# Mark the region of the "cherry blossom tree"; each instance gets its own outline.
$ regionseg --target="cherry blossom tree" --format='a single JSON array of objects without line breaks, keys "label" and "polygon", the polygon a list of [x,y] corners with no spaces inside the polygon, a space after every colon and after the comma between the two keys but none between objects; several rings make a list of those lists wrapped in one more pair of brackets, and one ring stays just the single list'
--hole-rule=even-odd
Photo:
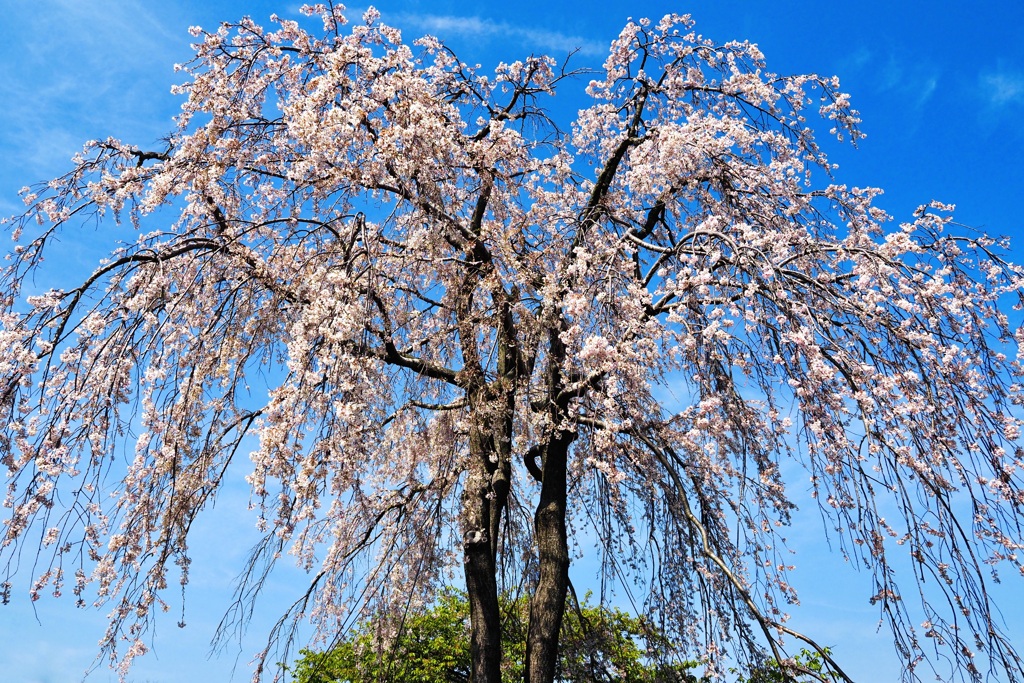
[{"label": "cherry blossom tree", "polygon": [[[1005,313],[1020,302],[1022,270],[1004,260],[1004,246],[981,234],[955,235],[949,207],[932,202],[896,227],[873,203],[879,191],[838,185],[814,129],[855,143],[859,119],[833,77],[773,75],[754,44],[706,40],[686,15],[627,24],[586,91],[590,102],[571,123],[551,120],[545,99],[585,78],[549,57],[531,57],[484,73],[429,36],[408,44],[371,9],[350,28],[338,7],[315,5],[323,33],[275,17],[272,31],[245,19],[210,32],[195,27],[196,57],[182,68],[184,105],[165,147],[143,149],[113,138],[89,142],[67,175],[25,192],[26,212],[8,222],[16,241],[0,283],[0,457],[7,472],[3,542],[7,600],[24,554],[37,552],[31,595],[71,589],[79,604],[108,604],[112,611],[103,646],[123,668],[139,653],[154,611],[166,607],[168,582],[189,579],[189,533],[234,471],[244,467],[261,540],[239,582],[237,609],[243,615],[275,562],[288,553],[311,577],[269,640],[255,673],[300,620],[328,639],[362,616],[415,606],[458,570],[464,573],[471,614],[472,681],[500,681],[500,593],[523,586],[531,597],[524,680],[549,683],[554,676],[574,538],[592,533],[605,575],[634,587],[647,618],[714,676],[736,661],[778,661],[794,675],[848,679],[827,648],[787,625],[785,605],[796,600],[784,535],[795,509],[793,471],[804,468],[833,543],[873,576],[874,596],[912,681],[930,666],[944,678],[1024,680],[1024,666],[999,621],[987,588],[1002,568],[1020,573],[1024,458],[1019,444],[1020,332]],[[47,289],[60,276],[46,258],[56,240],[95,224],[115,232],[109,257],[75,285]],[[820,671],[803,670],[791,655],[806,647],[821,657]]]}]

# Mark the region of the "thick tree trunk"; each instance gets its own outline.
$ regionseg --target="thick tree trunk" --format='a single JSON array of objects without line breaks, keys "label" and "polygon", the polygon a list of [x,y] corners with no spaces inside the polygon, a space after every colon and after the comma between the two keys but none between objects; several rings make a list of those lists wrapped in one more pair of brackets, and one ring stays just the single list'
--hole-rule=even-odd
[{"label": "thick tree trunk", "polygon": [[[511,485],[511,450],[515,396],[515,381],[520,362],[516,346],[516,334],[507,297],[499,287],[495,303],[502,312],[497,327],[501,329],[498,365],[500,379],[488,387],[476,340],[476,324],[471,313],[474,289],[481,275],[479,269],[468,272],[456,309],[466,375],[473,378],[468,384],[467,393],[471,412],[469,442],[470,469],[463,489],[461,522],[463,537],[465,573],[471,620],[471,683],[501,683],[501,625],[497,589],[497,564],[499,535]],[[483,264],[489,263],[490,256],[478,241],[467,255],[467,259]]]},{"label": "thick tree trunk", "polygon": [[539,559],[539,580],[531,604],[524,673],[524,683],[553,683],[558,657],[559,638],[569,581],[568,572],[570,561],[566,533],[567,467],[568,450],[574,435],[563,431],[548,444],[544,457],[542,490],[535,518],[535,529]]},{"label": "thick tree trunk", "polygon": [[471,651],[472,667],[470,679],[471,683],[501,683],[501,631],[495,567],[486,531],[468,531],[464,540],[465,576],[470,608],[471,630]]},{"label": "thick tree trunk", "polygon": [[494,437],[489,432],[487,419],[478,415],[470,434],[470,471],[466,481],[462,499],[462,524],[465,577],[470,608],[471,630],[471,683],[501,683],[501,661],[502,657],[500,611],[497,592],[495,540],[490,537],[498,527],[493,522],[494,515],[500,516],[502,511],[493,509],[505,503],[497,500],[493,488],[493,479],[497,466],[492,460],[494,451]]}]

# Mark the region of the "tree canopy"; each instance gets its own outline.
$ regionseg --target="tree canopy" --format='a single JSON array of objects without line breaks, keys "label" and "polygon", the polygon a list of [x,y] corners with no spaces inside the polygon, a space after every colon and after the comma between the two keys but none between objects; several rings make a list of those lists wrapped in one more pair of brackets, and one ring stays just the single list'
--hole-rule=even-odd
[{"label": "tree canopy", "polygon": [[[1006,260],[1004,244],[954,226],[950,206],[931,202],[897,225],[873,203],[880,190],[840,184],[815,131],[856,143],[860,119],[834,77],[772,74],[755,44],[707,40],[684,14],[627,23],[598,74],[575,74],[570,63],[535,55],[485,71],[461,60],[435,36],[408,43],[372,9],[349,27],[339,5],[306,7],[323,31],[277,17],[268,31],[247,18],[211,31],[194,28],[196,57],[183,67],[182,111],[164,146],[149,150],[114,138],[89,142],[66,175],[25,191],[26,212],[8,222],[17,241],[0,279],[0,460],[7,472],[3,545],[6,600],[24,554],[37,552],[31,594],[69,587],[78,600],[112,607],[104,647],[126,664],[142,652],[152,612],[165,606],[167,581],[189,579],[189,533],[236,468],[245,468],[261,539],[239,579],[239,615],[279,559],[290,554],[311,577],[259,658],[258,677],[294,621],[308,621],[328,640],[362,617],[420,606],[457,570],[464,574],[471,618],[471,678],[481,683],[501,680],[501,592],[522,585],[531,597],[523,680],[552,682],[569,586],[570,538],[594,538],[602,575],[631,586],[648,619],[712,676],[736,662],[789,661],[804,647],[821,657],[820,681],[845,674],[826,648],[788,625],[784,607],[797,599],[784,534],[795,513],[793,467],[805,469],[830,540],[873,577],[873,595],[912,681],[931,665],[942,678],[1023,680],[1024,664],[998,620],[987,588],[1003,568],[1021,574],[1022,464],[1019,427],[1021,330],[1008,314],[1021,300],[1022,270]],[[110,256],[70,286],[49,288],[61,266],[47,261],[53,243],[91,225],[125,225],[110,237]],[[545,104],[555,91],[580,85],[590,100],[572,121],[553,120]]]},{"label": "tree canopy", "polygon": [[[289,671],[295,683],[463,683],[468,680],[471,663],[469,643],[469,606],[465,595],[446,588],[426,610],[398,615],[376,615],[324,652],[305,650]],[[710,679],[696,676],[697,661],[673,661],[673,645],[653,625],[620,609],[589,605],[587,598],[578,603],[574,596],[567,605],[560,638],[555,680],[565,683],[710,683]],[[529,611],[529,596],[514,599],[502,595],[502,683],[521,681]],[[809,681],[823,669],[820,654],[803,651],[784,666],[773,660],[750,672],[729,671],[729,679],[738,683],[797,683]]]},{"label": "tree canopy", "polygon": [[[302,657],[289,669],[295,683],[399,683],[465,683],[471,670],[469,608],[465,595],[447,589],[425,610],[399,615],[376,615],[349,636],[322,652],[302,650]],[[608,608],[570,601],[561,629],[556,680],[572,683],[619,681],[626,683],[697,683],[697,678],[688,672],[691,662],[673,662],[671,645],[652,625],[617,608]],[[529,596],[513,599],[507,596],[500,599],[502,618],[502,683],[521,681],[529,612]]]}]

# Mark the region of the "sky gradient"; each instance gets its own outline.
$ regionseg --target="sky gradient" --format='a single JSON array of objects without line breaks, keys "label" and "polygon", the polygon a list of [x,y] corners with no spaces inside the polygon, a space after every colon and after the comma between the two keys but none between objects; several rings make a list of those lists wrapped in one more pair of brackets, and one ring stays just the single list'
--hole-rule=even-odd
[{"label": "sky gradient", "polygon": [[[1024,8],[1015,2],[848,2],[844,3],[701,1],[671,3],[525,0],[515,3],[385,1],[377,4],[384,22],[401,28],[407,41],[429,32],[447,42],[463,60],[488,66],[538,52],[560,57],[575,49],[577,67],[599,67],[607,47],[629,16],[658,18],[668,12],[690,12],[702,33],[718,41],[746,38],[760,45],[772,72],[838,74],[862,116],[867,137],[856,150],[828,145],[839,165],[838,183],[885,188],[879,204],[900,220],[931,198],[956,204],[960,224],[1014,239],[1014,261],[1024,262],[1024,224],[1019,207],[1024,188]],[[135,0],[14,0],[5,4],[0,25],[0,216],[19,212],[18,188],[64,173],[84,140],[114,136],[143,148],[157,147],[180,103],[169,90],[181,77],[171,67],[190,58],[188,26],[213,27],[246,14],[265,24],[272,11],[289,18],[296,16],[298,3],[245,0],[181,0],[158,3]],[[186,628],[179,630],[180,611],[158,619],[153,653],[137,662],[128,680],[144,683],[246,681],[249,657],[303,578],[298,572],[280,572],[269,586],[267,599],[241,643],[235,639],[218,658],[206,659],[214,629],[231,600],[231,583],[253,538],[252,519],[243,514],[248,496],[240,486],[218,501],[198,529],[193,575],[185,605]],[[868,604],[868,576],[851,570],[821,542],[821,523],[793,528],[802,605],[794,610],[793,624],[831,645],[857,681],[896,681],[900,667],[885,627],[876,633],[879,612]],[[95,610],[75,610],[72,600],[45,598],[33,606],[27,599],[28,571],[9,605],[0,609],[0,678],[11,683],[63,683],[79,680],[92,661],[106,620]],[[86,271],[111,245],[101,233],[86,232],[70,250]],[[996,593],[1008,616],[1024,611],[1024,584],[1013,576]],[[570,112],[581,105],[582,82],[566,84],[555,99],[556,110]],[[102,666],[87,680],[104,682],[117,679]],[[1017,618],[1012,630],[1024,643],[1024,620]],[[582,586],[585,563],[574,568],[574,580]]]}]

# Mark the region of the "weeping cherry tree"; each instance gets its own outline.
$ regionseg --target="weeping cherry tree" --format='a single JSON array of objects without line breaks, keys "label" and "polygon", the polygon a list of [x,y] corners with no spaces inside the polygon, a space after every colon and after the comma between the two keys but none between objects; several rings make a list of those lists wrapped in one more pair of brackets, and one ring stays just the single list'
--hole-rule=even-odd
[{"label": "weeping cherry tree", "polygon": [[[453,576],[463,575],[470,605],[473,682],[501,681],[501,594],[526,591],[530,605],[523,680],[552,682],[577,538],[598,539],[593,561],[610,581],[629,586],[646,618],[712,677],[736,663],[779,662],[786,675],[850,680],[825,645],[789,626],[785,608],[797,600],[784,534],[808,485],[831,542],[873,579],[873,596],[905,666],[904,677],[1024,680],[1024,668],[987,590],[1001,569],[1021,573],[1024,458],[1019,444],[1020,332],[1008,315],[1020,299],[1024,271],[1005,260],[1005,244],[955,228],[949,206],[931,202],[899,225],[873,204],[880,190],[839,185],[814,131],[856,143],[859,118],[833,77],[771,74],[750,42],[716,43],[697,34],[688,15],[630,22],[613,42],[601,72],[582,75],[563,62],[536,55],[483,73],[431,36],[408,43],[372,9],[350,27],[339,6],[306,6],[324,31],[274,17],[271,31],[247,19],[208,32],[194,27],[196,57],[183,67],[182,111],[165,143],[150,149],[112,138],[88,142],[66,175],[24,191],[25,213],[6,221],[15,241],[0,282],[0,457],[7,474],[0,545],[5,602],[30,564],[30,595],[64,591],[112,610],[103,648],[123,668],[141,653],[154,613],[168,606],[168,584],[190,579],[189,534],[226,486],[247,486],[260,539],[242,572],[232,618],[244,615],[278,559],[290,555],[310,577],[258,656],[255,677],[268,673],[301,621],[327,642],[362,617],[420,606]],[[109,256],[72,283],[52,248],[56,240],[109,240]],[[586,104],[573,121],[556,121],[546,106],[557,90],[586,87]],[[801,669],[800,649],[818,653],[820,670]]]}]

